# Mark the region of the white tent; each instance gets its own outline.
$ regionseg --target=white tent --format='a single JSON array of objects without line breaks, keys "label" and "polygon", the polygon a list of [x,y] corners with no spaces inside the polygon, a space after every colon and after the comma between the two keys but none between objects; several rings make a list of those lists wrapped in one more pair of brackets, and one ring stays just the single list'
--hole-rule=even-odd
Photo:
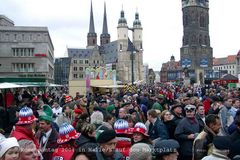
[{"label": "white tent", "polygon": [[4,89],[13,88],[17,88],[26,87],[24,86],[13,83],[10,83],[4,82],[5,83],[0,83],[0,89]]}]

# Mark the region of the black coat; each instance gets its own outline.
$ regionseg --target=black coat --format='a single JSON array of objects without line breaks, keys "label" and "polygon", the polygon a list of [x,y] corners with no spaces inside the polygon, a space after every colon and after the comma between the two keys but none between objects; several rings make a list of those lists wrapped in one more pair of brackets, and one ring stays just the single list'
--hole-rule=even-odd
[{"label": "black coat", "polygon": [[188,139],[188,135],[192,134],[199,133],[199,124],[197,120],[195,118],[195,122],[193,124],[191,120],[185,117],[185,118],[182,119],[177,126],[175,132],[175,136],[178,141],[180,145],[180,154],[186,156],[191,156],[192,154],[192,148],[194,139]]}]

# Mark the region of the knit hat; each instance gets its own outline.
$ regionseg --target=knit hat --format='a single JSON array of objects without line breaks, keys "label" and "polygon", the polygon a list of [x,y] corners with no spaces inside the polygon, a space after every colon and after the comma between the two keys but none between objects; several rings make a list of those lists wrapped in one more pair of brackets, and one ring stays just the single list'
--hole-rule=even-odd
[{"label": "knit hat", "polygon": [[157,156],[159,156],[172,153],[176,152],[177,150],[180,146],[178,142],[176,140],[172,139],[164,140],[158,139],[155,144],[154,147],[154,154]]},{"label": "knit hat", "polygon": [[145,125],[141,122],[139,122],[135,124],[133,131],[133,133],[140,133],[147,137],[149,136],[147,133],[147,129]]},{"label": "knit hat", "polygon": [[128,129],[129,128],[128,123],[126,120],[122,119],[118,119],[114,124],[114,129],[116,133],[117,134],[129,134]]},{"label": "knit hat", "polygon": [[31,108],[25,106],[25,107],[22,108],[19,113],[19,119],[17,123],[15,124],[20,125],[27,124],[31,124],[38,119],[33,115],[33,112]]},{"label": "knit hat", "polygon": [[2,157],[10,148],[15,147],[19,147],[19,145],[16,138],[14,137],[10,137],[12,138],[2,138],[0,141],[0,157]]},{"label": "knit hat", "polygon": [[229,150],[231,146],[231,142],[232,143],[230,138],[227,136],[215,136],[213,140],[213,143],[214,147],[220,150]]},{"label": "knit hat", "polygon": [[97,143],[105,143],[115,138],[116,138],[116,133],[115,131],[111,129],[108,129],[102,130],[101,129],[96,132],[98,132],[96,138]]},{"label": "knit hat", "polygon": [[163,109],[163,107],[157,102],[155,102],[152,107],[152,109],[156,109],[162,111]]},{"label": "knit hat", "polygon": [[71,140],[72,139],[77,139],[80,135],[80,133],[77,133],[73,126],[69,124],[65,123],[64,123],[60,126],[59,133],[59,137],[57,141],[58,145],[59,144],[65,143]]},{"label": "knit hat", "polygon": [[164,95],[162,94],[160,94],[156,97],[159,99],[164,99]]},{"label": "knit hat", "polygon": [[111,104],[113,105],[109,105],[106,109],[109,113],[113,113],[111,112],[115,109],[115,105]]},{"label": "knit hat", "polygon": [[136,143],[138,144],[134,144],[131,148],[130,151],[129,156],[131,160],[145,160],[150,158],[151,160],[152,155],[152,151],[149,145],[145,143]]},{"label": "knit hat", "polygon": [[79,108],[75,108],[77,109],[74,109],[74,113],[78,114],[82,114],[83,112],[83,110]]},{"label": "knit hat", "polygon": [[51,122],[53,121],[52,116],[53,116],[53,112],[50,106],[49,105],[45,105],[41,107],[43,108],[43,112],[40,113],[43,115],[40,115],[39,120],[42,121],[40,120],[45,120]]},{"label": "knit hat", "polygon": [[72,101],[72,97],[70,95],[66,95],[65,98],[65,103],[68,103]]}]

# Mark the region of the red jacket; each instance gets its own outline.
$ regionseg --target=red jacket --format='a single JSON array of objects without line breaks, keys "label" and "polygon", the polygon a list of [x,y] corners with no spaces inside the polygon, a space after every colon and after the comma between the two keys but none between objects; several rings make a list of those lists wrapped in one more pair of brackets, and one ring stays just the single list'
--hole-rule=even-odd
[{"label": "red jacket", "polygon": [[33,141],[36,146],[37,149],[39,149],[39,144],[32,131],[30,131],[21,126],[16,126],[15,128],[10,135],[10,137],[15,137],[18,141],[21,140],[25,139],[28,140]]},{"label": "red jacket", "polygon": [[56,160],[60,159],[58,160],[72,160],[72,157],[74,153],[74,148],[70,146],[67,144],[61,144],[63,145],[59,145],[59,147],[55,149],[53,155],[52,154],[53,160],[55,160],[56,158]]},{"label": "red jacket", "polygon": [[117,137],[117,141],[118,140],[116,145],[116,149],[121,153],[122,153],[122,154],[125,158],[129,157],[129,153],[131,146],[131,140],[130,138],[122,137]]}]

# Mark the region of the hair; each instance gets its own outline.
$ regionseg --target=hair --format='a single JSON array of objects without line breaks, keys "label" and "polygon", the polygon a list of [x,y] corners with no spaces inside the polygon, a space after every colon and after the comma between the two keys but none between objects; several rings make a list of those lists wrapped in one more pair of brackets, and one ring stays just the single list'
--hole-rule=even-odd
[{"label": "hair", "polygon": [[212,114],[210,114],[206,116],[205,121],[206,125],[209,127],[210,124],[215,124],[217,119],[220,119],[218,115]]},{"label": "hair", "polygon": [[164,117],[167,112],[172,113],[168,110],[164,110],[164,112],[163,110],[160,117],[162,121],[163,119],[164,121]]},{"label": "hair", "polygon": [[28,140],[24,139],[19,141],[18,141],[20,149],[21,149],[21,153],[22,151],[22,150],[26,148],[26,147],[31,145],[35,145],[33,142],[33,141]]},{"label": "hair", "polygon": [[126,115],[123,119],[127,121],[128,122],[133,122],[135,125],[136,121],[132,116],[131,114],[126,114]]},{"label": "hair", "polygon": [[89,124],[87,123],[83,125],[81,129],[81,134],[85,136],[89,137],[88,135],[90,132],[90,134],[94,132],[96,129],[95,125],[93,124]]},{"label": "hair", "polygon": [[91,122],[89,123],[94,124],[102,124],[103,120],[103,116],[102,112],[98,111],[94,111],[91,116]]},{"label": "hair", "polygon": [[107,113],[105,117],[104,116],[104,121],[107,122],[113,118],[113,115],[112,115],[108,113]]},{"label": "hair", "polygon": [[158,116],[158,114],[155,109],[151,109],[146,113],[149,115],[154,118],[157,118]]},{"label": "hair", "polygon": [[65,111],[67,107],[70,107],[68,105],[64,105],[62,108],[62,112],[64,113],[64,111]]}]

